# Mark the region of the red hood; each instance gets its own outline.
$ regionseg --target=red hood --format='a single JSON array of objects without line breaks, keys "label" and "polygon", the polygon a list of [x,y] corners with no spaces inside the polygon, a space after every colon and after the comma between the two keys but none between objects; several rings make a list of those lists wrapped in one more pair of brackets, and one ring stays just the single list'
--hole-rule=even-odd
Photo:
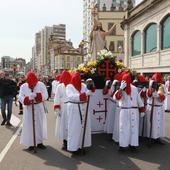
[{"label": "red hood", "polygon": [[162,84],[162,80],[161,73],[158,72],[156,73],[152,76],[151,80],[157,81],[157,82]]},{"label": "red hood", "polygon": [[122,73],[117,73],[116,75],[115,73],[114,80],[116,80],[121,81],[122,79]]},{"label": "red hood", "polygon": [[122,80],[123,82],[123,80],[127,83],[126,90],[127,95],[130,95],[131,93],[131,82],[132,84],[131,75],[128,73],[127,73],[123,75]]},{"label": "red hood", "polygon": [[81,89],[81,76],[79,72],[75,72],[72,76],[71,81],[71,83],[80,93]]},{"label": "red hood", "polygon": [[34,73],[30,71],[30,72],[27,73],[27,75],[26,82],[27,82],[30,89],[33,89],[36,85],[38,83],[38,79],[36,75],[34,74],[36,73]]},{"label": "red hood", "polygon": [[68,71],[64,70],[61,75],[60,83],[61,82],[62,84],[63,82],[66,87],[70,82],[71,80],[71,75]]},{"label": "red hood", "polygon": [[142,74],[138,74],[137,77],[138,82],[142,83],[146,82],[145,78]]},{"label": "red hood", "polygon": [[59,75],[56,75],[55,80],[60,81],[61,74],[57,74]]}]

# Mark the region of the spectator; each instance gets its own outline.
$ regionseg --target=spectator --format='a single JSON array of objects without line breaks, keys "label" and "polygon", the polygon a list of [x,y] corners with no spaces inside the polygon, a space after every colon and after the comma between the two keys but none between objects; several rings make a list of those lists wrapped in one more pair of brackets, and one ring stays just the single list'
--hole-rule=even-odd
[{"label": "spectator", "polygon": [[[10,79],[8,74],[5,74],[2,70],[0,73],[0,91],[1,107],[1,111],[3,119],[2,124],[1,122],[2,127],[6,123],[7,126],[12,126],[12,124],[10,123],[12,111],[12,108],[13,98],[16,94],[16,83],[12,80]],[[6,105],[7,107],[7,115],[6,112]]]}]

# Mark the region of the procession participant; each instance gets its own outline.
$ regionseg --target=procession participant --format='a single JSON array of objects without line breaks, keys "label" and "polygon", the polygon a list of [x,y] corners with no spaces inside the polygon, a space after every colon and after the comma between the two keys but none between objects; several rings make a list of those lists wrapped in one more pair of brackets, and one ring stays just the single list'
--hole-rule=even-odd
[{"label": "procession participant", "polygon": [[113,98],[112,101],[113,99],[116,103],[115,114],[115,116],[113,124],[113,134],[112,138],[117,144],[119,141],[119,122],[120,110],[119,103],[114,97],[115,92],[118,90],[119,90],[121,81],[122,79],[123,73],[118,73],[114,76],[114,80],[112,86],[113,91],[112,98]]},{"label": "procession participant", "polygon": [[[46,146],[43,145],[43,140],[48,138],[47,137],[47,121],[46,116],[43,105],[43,101],[48,99],[48,95],[47,90],[45,85],[37,79],[36,75],[32,72],[28,72],[26,79],[26,83],[23,84],[20,89],[19,96],[19,100],[23,105],[23,126],[21,136],[20,143],[26,146],[27,146],[30,151],[34,149],[33,144],[34,146],[33,137],[33,131],[32,110],[34,106],[35,127],[35,136],[36,146],[41,149],[46,149]],[[34,103],[32,106],[32,102]]]},{"label": "procession participant", "polygon": [[[145,110],[146,112],[147,104],[147,97],[146,93],[147,87],[146,89],[147,85],[147,82],[144,76],[145,75],[139,74],[137,74],[136,79],[137,83],[136,81],[136,86],[138,89],[139,94],[144,104]],[[140,117],[139,120],[139,136],[143,137],[146,136],[146,116],[142,117]]]},{"label": "procession participant", "polygon": [[103,95],[104,95],[108,98],[107,103],[107,109],[108,107],[107,112],[106,121],[105,125],[104,130],[107,134],[111,134],[113,133],[113,129],[114,123],[113,125],[115,115],[116,103],[113,99],[112,97],[113,95],[114,89],[112,85],[112,81],[108,80],[107,79],[105,86],[103,90]]},{"label": "procession participant", "polygon": [[[75,154],[79,153],[82,146],[83,133],[84,127],[83,128],[85,116],[87,104],[87,95],[89,95],[89,91],[84,83],[81,83],[81,78],[80,73],[77,72],[72,75],[71,83],[66,87],[66,94],[68,98],[67,110],[68,120],[68,137],[67,150]],[[84,147],[90,147],[91,145],[91,128],[90,115],[88,115],[87,120],[86,131],[85,136]]]},{"label": "procession participant", "polygon": [[131,75],[128,73],[127,73],[123,75],[120,88],[115,94],[115,99],[119,101],[119,105],[121,109],[120,111],[119,124],[119,150],[121,151],[125,149],[125,147],[131,146],[129,147],[133,150],[136,150],[136,147],[139,146],[138,136],[139,132],[139,115],[143,116],[145,110],[144,107],[143,103],[138,93],[138,91],[136,87],[132,85],[131,84]]},{"label": "procession participant", "polygon": [[165,109],[166,113],[168,111],[170,111],[170,76],[168,76],[167,81],[165,83],[165,90],[166,94],[165,103]]},{"label": "procession participant", "polygon": [[62,140],[63,141],[63,145],[62,149],[65,150],[67,150],[67,136],[68,126],[67,109],[67,104],[68,100],[66,94],[66,88],[68,84],[69,84],[71,80],[71,76],[69,72],[64,70],[61,75],[60,79],[60,83],[57,87],[55,92],[54,103],[54,108],[56,115],[56,122],[55,135],[58,140]]},{"label": "procession participant", "polygon": [[[25,77],[26,76],[22,75],[17,84],[18,94],[21,86],[21,85],[25,83]],[[23,106],[21,102],[19,100],[19,113],[17,114],[22,115],[23,113]]]},{"label": "procession participant", "polygon": [[165,113],[163,103],[164,105],[165,95],[163,94],[162,79],[161,74],[159,73],[155,73],[152,77],[149,84],[149,88],[147,91],[148,100],[147,117],[147,137],[151,139],[153,139],[151,140],[160,144],[164,144],[160,139],[160,138],[165,137]]},{"label": "procession participant", "polygon": [[60,83],[60,80],[61,74],[57,74],[59,75],[56,75],[54,80],[52,82],[52,94],[55,95],[55,92],[57,87]]}]

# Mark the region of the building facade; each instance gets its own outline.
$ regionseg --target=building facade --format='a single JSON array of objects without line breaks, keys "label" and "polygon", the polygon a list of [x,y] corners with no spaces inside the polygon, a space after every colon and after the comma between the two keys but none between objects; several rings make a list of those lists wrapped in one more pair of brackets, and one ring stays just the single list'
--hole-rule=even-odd
[{"label": "building facade", "polygon": [[122,22],[122,26],[125,32],[125,64],[133,70],[136,70],[137,72],[148,73],[160,72],[165,73],[170,73],[170,0],[144,0],[138,5],[127,13],[125,20]]}]

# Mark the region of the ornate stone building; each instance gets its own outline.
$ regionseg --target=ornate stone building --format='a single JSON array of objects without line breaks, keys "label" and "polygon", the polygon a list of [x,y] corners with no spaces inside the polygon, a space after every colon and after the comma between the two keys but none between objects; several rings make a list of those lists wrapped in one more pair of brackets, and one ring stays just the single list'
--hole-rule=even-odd
[{"label": "ornate stone building", "polygon": [[139,72],[148,73],[158,72],[166,73],[170,73],[170,0],[144,0],[134,8],[128,11],[125,19],[122,23],[122,26],[125,32],[125,64],[132,69]]}]

